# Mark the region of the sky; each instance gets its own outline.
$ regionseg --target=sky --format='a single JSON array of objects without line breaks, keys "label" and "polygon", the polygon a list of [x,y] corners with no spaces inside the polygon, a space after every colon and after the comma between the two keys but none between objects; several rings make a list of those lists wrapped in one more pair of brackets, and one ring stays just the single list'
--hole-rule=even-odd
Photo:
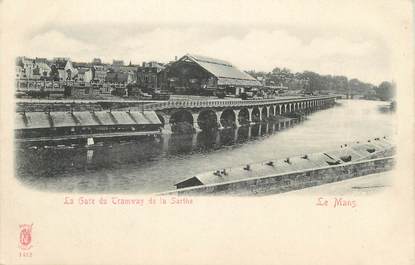
[{"label": "sky", "polygon": [[[388,32],[388,17],[394,16],[386,2],[377,1],[362,3],[355,1],[348,3],[341,1],[189,1],[146,1],[92,1],[87,2],[67,1],[34,1],[10,6],[10,12],[17,14],[9,20],[17,26],[14,35],[18,37],[20,44],[16,48],[18,55],[36,57],[69,57],[76,61],[88,62],[97,57],[109,63],[114,59],[121,59],[128,63],[139,64],[144,61],[154,61],[167,62],[190,53],[226,60],[243,70],[270,71],[275,67],[288,68],[295,72],[309,70],[323,74],[342,75],[378,85],[382,80],[392,80],[393,51],[390,39],[392,32]],[[18,17],[26,17],[20,21]],[[396,17],[392,20],[396,23]]]}]

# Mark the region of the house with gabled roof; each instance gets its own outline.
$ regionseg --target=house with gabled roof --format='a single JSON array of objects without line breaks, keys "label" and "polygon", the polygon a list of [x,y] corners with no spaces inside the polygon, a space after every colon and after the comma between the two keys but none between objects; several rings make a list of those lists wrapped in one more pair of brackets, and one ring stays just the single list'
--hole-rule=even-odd
[{"label": "house with gabled roof", "polygon": [[68,58],[55,58],[52,63],[50,67],[51,69],[51,75],[54,75],[55,79],[58,79],[62,81],[73,80],[74,78],[77,74],[77,69],[73,66],[72,61]]},{"label": "house with gabled roof", "polygon": [[75,79],[80,82],[90,83],[92,81],[93,77],[93,73],[91,69],[91,68],[84,67],[76,69],[78,70],[77,77],[76,75]]}]

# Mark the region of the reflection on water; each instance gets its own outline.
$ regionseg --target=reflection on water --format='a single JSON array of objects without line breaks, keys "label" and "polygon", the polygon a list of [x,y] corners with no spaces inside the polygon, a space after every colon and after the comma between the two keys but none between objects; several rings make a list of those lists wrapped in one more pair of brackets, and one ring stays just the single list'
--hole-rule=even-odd
[{"label": "reflection on water", "polygon": [[341,106],[317,112],[309,115],[301,121],[295,119],[282,122],[256,124],[236,129],[225,129],[220,131],[204,132],[188,135],[166,135],[154,140],[105,143],[90,150],[84,147],[66,148],[30,148],[17,146],[16,155],[17,175],[22,182],[40,189],[56,191],[97,192],[137,192],[141,193],[156,192],[172,189],[174,183],[197,173],[218,168],[233,166],[274,157],[284,157],[301,153],[321,151],[335,147],[344,142],[378,136],[393,134],[393,114],[384,114],[378,111],[379,102],[359,101],[343,101]]}]

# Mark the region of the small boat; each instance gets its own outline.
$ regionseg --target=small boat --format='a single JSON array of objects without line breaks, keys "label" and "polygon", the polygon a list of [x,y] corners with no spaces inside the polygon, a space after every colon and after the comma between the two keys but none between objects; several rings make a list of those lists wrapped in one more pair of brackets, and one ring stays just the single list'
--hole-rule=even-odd
[{"label": "small boat", "polygon": [[270,161],[265,164],[269,166],[274,166],[274,162],[272,161]]},{"label": "small boat", "polygon": [[352,158],[352,156],[350,155],[346,156],[341,156],[340,159],[345,162],[350,162]]},{"label": "small boat", "polygon": [[368,151],[366,152],[372,153],[376,151],[375,148],[370,148],[366,149]]},{"label": "small boat", "polygon": [[329,165],[337,165],[341,163],[341,161],[339,160],[335,160],[337,161],[327,161],[325,162]]}]

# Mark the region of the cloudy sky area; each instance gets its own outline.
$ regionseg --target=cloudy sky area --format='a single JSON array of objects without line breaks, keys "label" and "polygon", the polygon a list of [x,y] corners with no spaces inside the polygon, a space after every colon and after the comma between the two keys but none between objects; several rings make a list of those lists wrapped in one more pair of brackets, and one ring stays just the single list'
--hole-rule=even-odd
[{"label": "cloudy sky area", "polygon": [[[275,67],[286,67],[294,71],[310,70],[323,74],[344,75],[376,84],[384,80],[391,80],[391,53],[387,41],[387,32],[382,32],[375,27],[379,10],[370,5],[370,13],[363,4],[357,12],[355,6],[347,6],[331,5],[327,2],[304,7],[304,2],[297,4],[267,2],[259,8],[236,7],[233,2],[222,4],[220,10],[213,4],[188,4],[196,2],[181,1],[179,5],[169,6],[164,2],[152,5],[140,6],[136,2],[120,1],[124,4],[105,5],[97,13],[84,13],[75,5],[51,4],[50,8],[44,12],[41,19],[31,21],[32,25],[21,30],[24,45],[18,50],[22,55],[44,57],[67,56],[76,61],[90,61],[96,56],[109,63],[114,59],[122,59],[126,62],[139,63],[152,60],[167,62],[188,53],[193,53],[226,60],[244,70],[270,71]],[[343,13],[335,12],[341,9]]]}]

